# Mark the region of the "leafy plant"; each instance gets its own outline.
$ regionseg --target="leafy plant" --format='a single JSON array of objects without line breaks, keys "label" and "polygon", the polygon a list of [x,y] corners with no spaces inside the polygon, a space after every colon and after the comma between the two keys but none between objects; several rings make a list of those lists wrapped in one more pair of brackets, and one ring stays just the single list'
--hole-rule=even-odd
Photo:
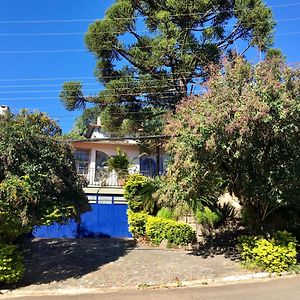
[{"label": "leafy plant", "polygon": [[20,234],[30,231],[34,226],[44,224],[48,221],[60,221],[67,218],[78,218],[81,213],[89,209],[88,200],[83,190],[84,183],[77,174],[72,152],[68,144],[61,140],[61,130],[51,119],[40,113],[30,114],[24,111],[17,115],[10,115],[4,119],[0,117],[0,238],[3,243],[12,243]]},{"label": "leafy plant", "polygon": [[169,118],[168,125],[165,134],[173,136],[168,141],[167,150],[172,159],[168,169],[164,187],[161,192],[161,196],[178,203],[184,201],[188,202],[199,201],[199,195],[211,195],[215,193],[216,182],[220,179],[223,184],[219,186],[222,193],[225,189],[236,195],[247,214],[252,224],[251,229],[256,232],[268,230],[276,220],[271,220],[275,213],[283,211],[287,208],[299,211],[300,204],[299,200],[300,194],[299,182],[300,178],[300,162],[299,155],[300,133],[298,126],[300,122],[300,112],[298,96],[298,87],[300,83],[300,70],[288,66],[281,54],[273,52],[266,56],[265,60],[254,66],[241,57],[237,57],[233,60],[224,61],[223,67],[215,66],[210,67],[210,78],[203,87],[208,91],[199,97],[190,97],[178,105],[176,113]]},{"label": "leafy plant", "polygon": [[157,217],[165,219],[169,219],[173,220],[176,219],[174,212],[170,209],[165,207],[163,207],[158,211],[157,216]]},{"label": "leafy plant", "polygon": [[263,270],[270,272],[278,273],[289,270],[297,265],[297,250],[296,252],[297,241],[290,233],[286,232],[282,232],[278,231],[273,237],[268,239],[257,236],[244,236],[239,238],[238,250],[240,253],[244,263],[248,268],[257,267]]},{"label": "leafy plant", "polygon": [[143,212],[138,212],[136,213],[128,209],[127,214],[128,212],[128,216],[129,230],[133,235],[135,238],[144,237],[146,234],[146,224],[149,217],[149,216],[147,213]]},{"label": "leafy plant", "polygon": [[155,206],[155,201],[151,195],[156,191],[156,184],[154,180],[140,174],[130,174],[127,178],[124,187],[124,197],[128,202],[128,208],[134,212],[144,211],[149,213],[153,213]]},{"label": "leafy plant", "polygon": [[14,283],[20,280],[23,276],[25,268],[24,269],[23,259],[19,251],[17,246],[13,245],[10,245],[0,244],[0,283],[5,283],[7,284]]},{"label": "leafy plant", "polygon": [[129,170],[129,168],[131,164],[128,157],[127,153],[122,151],[120,148],[117,148],[117,153],[115,156],[111,156],[107,161],[107,164],[109,168],[109,170],[112,170],[116,171],[117,174],[119,179],[124,179],[128,176]]},{"label": "leafy plant", "polygon": [[205,207],[201,209],[199,209],[197,210],[195,214],[195,215],[197,222],[205,227],[211,228],[215,226],[221,220],[222,216],[220,212],[212,211],[209,207]]},{"label": "leafy plant", "polygon": [[195,241],[196,237],[195,231],[187,224],[179,222],[173,220],[169,220],[157,217],[150,216],[147,220],[146,227],[146,235],[149,240],[155,244],[160,244],[163,240],[167,240],[169,245],[186,245]]}]

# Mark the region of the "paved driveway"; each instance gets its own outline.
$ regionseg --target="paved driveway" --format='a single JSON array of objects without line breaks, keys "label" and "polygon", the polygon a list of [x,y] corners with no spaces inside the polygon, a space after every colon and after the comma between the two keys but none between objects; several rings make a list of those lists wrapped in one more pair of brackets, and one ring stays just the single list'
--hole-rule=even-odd
[{"label": "paved driveway", "polygon": [[25,254],[27,272],[19,290],[25,290],[41,291],[69,288],[79,288],[140,287],[152,285],[163,285],[171,282],[180,285],[182,281],[213,278],[246,273],[234,259],[234,252],[229,249],[211,252],[197,252],[167,249],[145,246],[136,246],[133,240],[99,239],[61,239],[57,240],[35,239],[28,245],[28,249]]}]

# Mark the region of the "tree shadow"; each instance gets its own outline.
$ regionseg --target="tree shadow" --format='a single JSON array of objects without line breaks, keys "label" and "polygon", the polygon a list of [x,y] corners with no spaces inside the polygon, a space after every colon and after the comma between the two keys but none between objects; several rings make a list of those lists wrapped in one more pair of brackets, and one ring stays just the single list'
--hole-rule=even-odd
[{"label": "tree shadow", "polygon": [[132,250],[135,246],[134,240],[100,238],[95,239],[84,238],[86,239],[34,239],[26,241],[23,245],[24,250],[25,268],[26,268],[25,275],[17,287],[35,284],[41,284],[65,280],[69,278],[77,278],[96,270],[106,264],[117,260]]},{"label": "tree shadow", "polygon": [[226,258],[228,258],[234,261],[240,261],[240,256],[237,250],[237,240],[239,236],[240,236],[246,233],[243,229],[236,229],[234,230],[230,229],[228,230],[221,231],[204,237],[203,242],[197,244],[191,252],[190,255],[200,256],[204,258],[213,257],[217,255],[222,255]]}]

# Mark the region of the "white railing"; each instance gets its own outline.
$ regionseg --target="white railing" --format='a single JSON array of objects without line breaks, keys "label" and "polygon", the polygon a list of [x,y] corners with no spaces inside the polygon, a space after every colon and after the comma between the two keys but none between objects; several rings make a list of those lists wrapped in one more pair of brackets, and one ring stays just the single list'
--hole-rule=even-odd
[{"label": "white railing", "polygon": [[[107,171],[109,170],[102,168],[98,169],[92,168],[88,168],[90,169],[82,170],[78,173],[87,180],[88,186],[107,187],[120,187],[124,185],[124,181],[123,176],[118,176],[118,174],[114,171]],[[134,169],[130,169],[128,174],[132,174],[139,173],[145,176],[152,177],[156,176],[155,175],[151,173],[147,172],[141,172]]]},{"label": "white railing", "polygon": [[86,179],[88,183],[89,186],[111,187],[117,187],[122,186],[122,182],[118,177],[117,173],[114,171],[110,171],[103,169],[94,169],[90,168],[84,173],[86,174],[82,174]]}]

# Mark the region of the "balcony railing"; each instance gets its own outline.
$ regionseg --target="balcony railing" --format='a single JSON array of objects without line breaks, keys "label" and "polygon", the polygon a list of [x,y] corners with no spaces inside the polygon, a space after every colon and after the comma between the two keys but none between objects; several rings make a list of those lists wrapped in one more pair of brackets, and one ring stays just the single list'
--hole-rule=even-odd
[{"label": "balcony railing", "polygon": [[[118,176],[118,174],[114,171],[108,171],[108,170],[104,168],[96,169],[91,168],[87,169],[81,168],[83,169],[78,170],[78,173],[86,179],[88,183],[88,186],[107,187],[120,187],[124,185],[124,180],[122,174]],[[152,172],[142,171],[138,171],[135,169],[131,169],[130,171],[129,169],[129,174],[134,174],[138,173],[148,177],[155,177],[155,174],[152,174]]]},{"label": "balcony railing", "polygon": [[121,179],[120,179],[115,171],[110,171],[103,169],[91,169],[91,168],[87,170],[83,170],[83,172],[80,172],[80,175],[84,176],[87,181],[89,186],[108,187],[119,187],[123,185],[123,183]]}]

